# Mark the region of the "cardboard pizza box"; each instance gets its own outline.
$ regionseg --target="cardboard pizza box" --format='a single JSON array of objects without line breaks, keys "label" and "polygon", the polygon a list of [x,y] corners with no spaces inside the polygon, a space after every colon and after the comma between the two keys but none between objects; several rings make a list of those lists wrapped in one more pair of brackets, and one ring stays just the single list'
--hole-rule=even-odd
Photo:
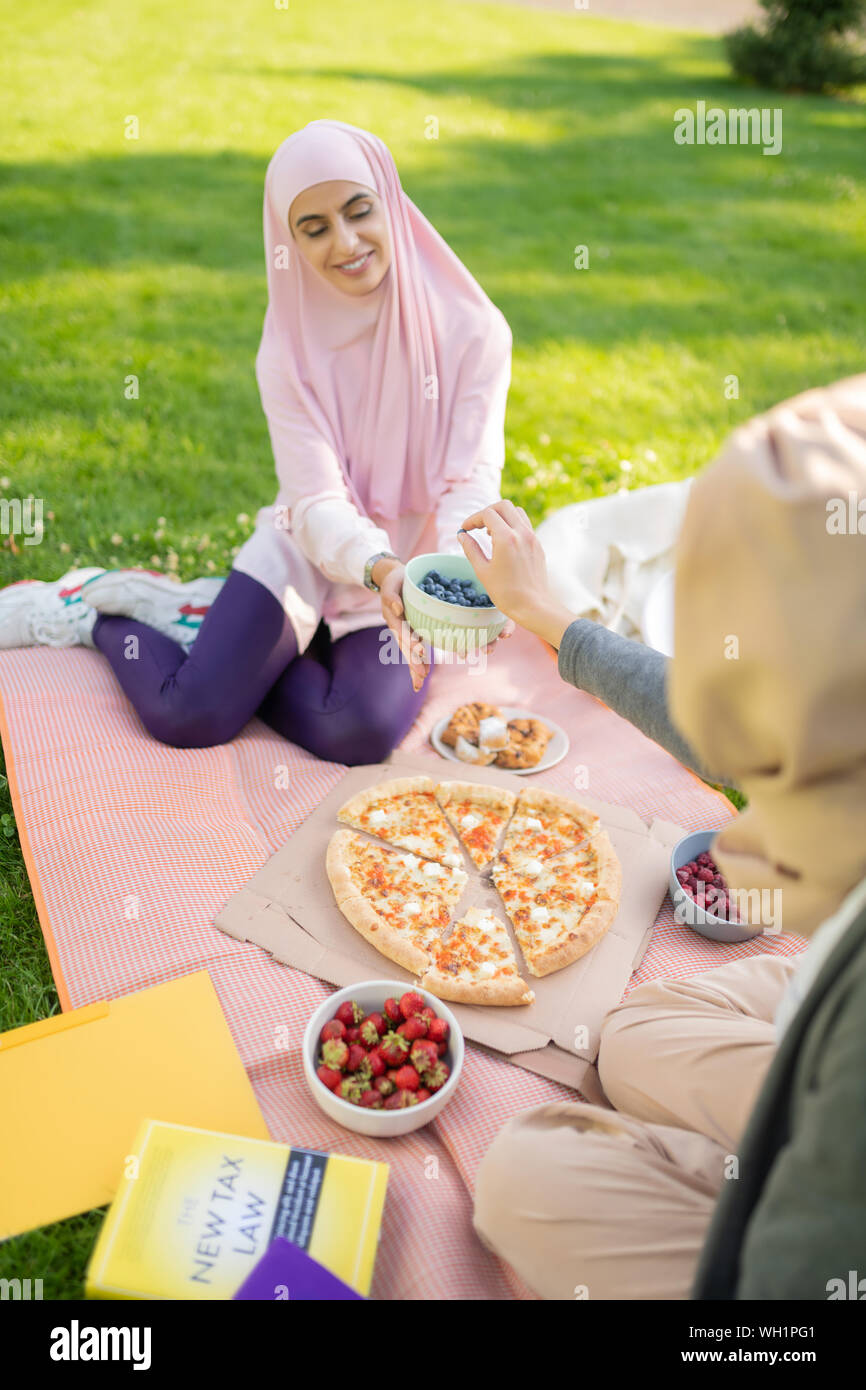
[{"label": "cardboard pizza box", "polygon": [[[583,959],[541,980],[521,970],[537,997],[531,1005],[502,1008],[449,1003],[467,1037],[523,1067],[577,1089],[598,1052],[600,1026],[607,1012],[617,1005],[648,944],[667,887],[671,848],[684,833],[680,827],[657,819],[649,826],[630,808],[604,803],[579,791],[574,797],[598,813],[622,864],[622,897],[617,919],[603,938]],[[338,986],[384,977],[405,981],[408,989],[416,978],[377,951],[357,933],[338,908],[324,865],[328,842],[340,823],[335,815],[340,806],[363,788],[400,777],[422,774],[438,779],[496,783],[519,793],[526,779],[494,766],[475,767],[397,750],[384,762],[352,767],[285,843],[223,907],[213,924],[236,940],[257,943],[276,960]],[[513,929],[494,886],[465,856],[469,880],[454,913],[461,916],[470,906],[490,906],[506,925],[513,940]],[[532,787],[545,786],[543,773],[531,782]]]}]

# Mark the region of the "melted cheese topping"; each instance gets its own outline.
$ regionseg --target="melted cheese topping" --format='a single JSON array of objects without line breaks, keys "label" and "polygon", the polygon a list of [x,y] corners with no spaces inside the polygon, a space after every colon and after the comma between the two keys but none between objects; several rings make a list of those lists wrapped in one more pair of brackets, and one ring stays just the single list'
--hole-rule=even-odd
[{"label": "melted cheese topping", "polygon": [[370,822],[381,826],[387,819],[386,811],[380,808],[371,811],[368,818]]},{"label": "melted cheese topping", "polygon": [[525,821],[525,828],[541,831],[543,828],[542,821],[535,817],[527,817]]},{"label": "melted cheese topping", "polygon": [[470,812],[464,815],[460,819],[460,824],[463,829],[467,830],[471,830],[482,824],[482,817]]}]

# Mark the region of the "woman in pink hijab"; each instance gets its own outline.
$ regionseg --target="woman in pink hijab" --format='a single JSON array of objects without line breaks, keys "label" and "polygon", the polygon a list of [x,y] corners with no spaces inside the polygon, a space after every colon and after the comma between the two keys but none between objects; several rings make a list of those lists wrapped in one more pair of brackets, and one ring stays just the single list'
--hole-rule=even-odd
[{"label": "woman in pink hijab", "polygon": [[[423,702],[428,671],[401,611],[404,562],[417,553],[462,551],[456,535],[465,518],[499,497],[504,453],[504,416],[510,377],[511,333],[503,316],[401,187],[392,155],[377,136],[342,122],[318,119],[287,138],[274,153],[266,172],[263,219],[269,299],[255,367],[280,484],[276,501],[258,512],[256,527],[214,600],[214,580],[179,586],[163,576],[142,571],[76,572],[55,584],[15,586],[0,596],[0,646],[85,642],[103,651],[149,732],[165,743],[192,748],[228,742],[256,712],[283,735],[329,760],[352,764],[383,759],[407,732]],[[131,637],[136,639],[137,659],[127,659]]]}]

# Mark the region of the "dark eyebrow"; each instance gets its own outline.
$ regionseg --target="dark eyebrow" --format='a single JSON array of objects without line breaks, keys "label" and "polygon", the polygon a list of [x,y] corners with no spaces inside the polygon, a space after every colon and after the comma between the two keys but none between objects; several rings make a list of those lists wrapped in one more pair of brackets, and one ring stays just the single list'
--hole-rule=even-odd
[{"label": "dark eyebrow", "polygon": [[[345,202],[339,210],[344,213],[352,204],[359,200],[372,198],[374,195],[370,193],[357,193],[351,197]],[[296,227],[310,220],[325,220],[325,215],[321,214],[308,214],[296,219]]]}]

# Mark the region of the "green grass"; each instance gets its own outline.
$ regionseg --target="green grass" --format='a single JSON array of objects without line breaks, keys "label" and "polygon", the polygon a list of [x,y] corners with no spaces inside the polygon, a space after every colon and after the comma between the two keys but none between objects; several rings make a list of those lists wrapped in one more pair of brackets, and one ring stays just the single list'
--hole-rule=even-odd
[{"label": "green grass", "polygon": [[[258,506],[274,497],[273,464],[252,368],[266,301],[261,228],[262,183],[267,159],[287,133],[315,117],[332,116],[375,130],[392,149],[406,189],[506,314],[516,340],[503,490],[534,518],[581,497],[690,475],[710,458],[732,425],[791,393],[862,369],[866,199],[863,92],[847,100],[790,98],[743,89],[730,80],[716,40],[507,6],[381,0],[320,6],[142,0],[134,6],[90,0],[72,7],[47,1],[15,12],[0,61],[6,115],[0,170],[0,493],[44,498],[47,525],[40,547],[0,547],[0,581],[55,577],[73,563],[158,564],[185,577],[228,568]],[[13,824],[0,819],[0,1027],[20,1025],[59,1008]],[[100,1216],[90,1213],[0,1247],[0,1277],[43,1277],[47,1297],[75,1297]],[[784,150],[774,159],[753,148],[679,147],[673,141],[673,112],[700,99],[719,106],[767,105],[784,109]],[[589,245],[590,269],[573,269],[574,247]],[[124,377],[139,376],[140,399],[124,399]],[[141,139],[122,138],[129,114],[140,119]],[[726,399],[724,380],[739,378],[739,399]],[[439,140],[423,136],[430,115],[439,119]],[[0,817],[12,812],[3,786]]]}]

